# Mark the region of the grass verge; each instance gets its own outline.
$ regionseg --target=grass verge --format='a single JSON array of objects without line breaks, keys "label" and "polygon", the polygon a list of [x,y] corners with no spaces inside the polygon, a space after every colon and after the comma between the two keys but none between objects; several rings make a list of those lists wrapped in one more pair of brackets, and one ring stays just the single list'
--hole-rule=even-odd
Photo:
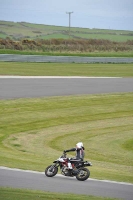
[{"label": "grass verge", "polygon": [[115,52],[117,51],[107,52],[91,52],[87,53],[83,52],[76,52],[78,53],[72,52],[57,52],[59,51],[52,52],[30,51],[24,51],[8,49],[0,49],[0,54],[12,54],[29,55],[44,55],[49,56],[47,55],[52,56],[72,56],[89,57],[133,57],[133,51],[121,52],[122,51]]},{"label": "grass verge", "polygon": [[31,75],[38,76],[83,76],[110,77],[133,77],[133,64],[79,64],[71,63],[73,64],[67,63],[28,63],[8,62],[0,62],[0,75],[12,75],[31,76]]},{"label": "grass verge", "polygon": [[88,195],[84,195],[66,194],[63,193],[63,194],[47,192],[38,191],[28,190],[21,189],[5,188],[0,188],[0,199],[3,200],[13,200],[17,199],[22,200],[45,200],[43,199],[50,200],[82,200],[80,199],[85,200],[115,200],[114,198],[110,198],[96,197]]}]

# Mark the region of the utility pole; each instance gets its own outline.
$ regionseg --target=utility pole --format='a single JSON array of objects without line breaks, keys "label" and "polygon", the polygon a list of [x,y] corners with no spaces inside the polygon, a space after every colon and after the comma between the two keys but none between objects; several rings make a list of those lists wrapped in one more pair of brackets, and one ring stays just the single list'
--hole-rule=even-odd
[{"label": "utility pole", "polygon": [[69,40],[70,38],[70,32],[71,20],[71,14],[74,12],[66,12],[66,14],[69,14]]}]

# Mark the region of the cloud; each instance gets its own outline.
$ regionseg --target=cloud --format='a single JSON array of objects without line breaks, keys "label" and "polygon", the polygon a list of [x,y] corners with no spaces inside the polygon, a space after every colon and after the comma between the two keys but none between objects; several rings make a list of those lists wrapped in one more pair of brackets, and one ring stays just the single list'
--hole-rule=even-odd
[{"label": "cloud", "polygon": [[0,0],[0,20],[19,21],[24,21],[36,23],[40,23],[54,25],[68,26],[68,15],[66,15],[66,12],[73,11],[72,18],[72,26],[85,27],[90,27],[107,28],[110,26],[115,29],[128,29],[133,30],[133,0],[117,0],[113,1],[105,0],[52,0],[38,0],[40,1],[32,0]]}]

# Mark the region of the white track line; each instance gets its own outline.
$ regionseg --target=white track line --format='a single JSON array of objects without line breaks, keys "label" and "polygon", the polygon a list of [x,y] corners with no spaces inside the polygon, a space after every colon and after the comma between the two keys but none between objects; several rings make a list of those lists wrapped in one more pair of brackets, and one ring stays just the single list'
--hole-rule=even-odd
[{"label": "white track line", "polygon": [[6,79],[10,78],[15,79],[49,79],[53,78],[62,79],[72,79],[76,78],[80,79],[84,79],[91,78],[89,79],[93,78],[91,79],[96,78],[123,78],[121,77],[89,77],[85,76],[87,77],[83,76],[3,76],[5,75],[2,76],[1,74],[0,79]]},{"label": "white track line", "polygon": [[[15,171],[25,172],[39,174],[43,174],[44,176],[44,172],[41,172],[29,170],[25,170],[14,168],[10,168],[2,166],[0,166],[0,169],[10,170]],[[120,184],[125,185],[129,185],[133,186],[133,184],[131,183],[121,182],[106,180],[101,180],[89,178],[88,181],[90,180],[95,181],[103,182],[110,183]],[[62,175],[60,175],[62,174],[58,174],[55,176],[62,177],[66,177]],[[68,178],[67,176],[66,178]]]}]

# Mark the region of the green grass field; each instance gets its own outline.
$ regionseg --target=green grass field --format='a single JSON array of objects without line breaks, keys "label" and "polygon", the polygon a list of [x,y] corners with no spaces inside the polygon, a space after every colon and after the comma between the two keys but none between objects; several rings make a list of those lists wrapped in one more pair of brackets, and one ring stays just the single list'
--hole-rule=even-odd
[{"label": "green grass field", "polygon": [[5,188],[0,188],[0,200],[19,200],[17,199],[22,200],[54,200],[86,200],[116,200],[113,198],[111,198],[95,197],[87,195],[82,195],[66,194],[62,194],[46,192],[38,191],[17,189]]},{"label": "green grass field", "polygon": [[[0,29],[3,35],[2,34],[2,38],[4,37],[17,38],[15,39],[22,38],[29,38],[33,39],[38,38],[51,39],[51,37],[54,38],[69,38],[69,36],[68,31],[69,31],[68,27],[59,26],[55,26],[40,24],[34,24],[23,22],[16,22],[18,23],[7,21],[0,21]],[[109,30],[103,29],[93,29],[78,27],[71,27],[71,38],[75,38],[76,37],[88,39],[88,38],[99,39],[104,39],[116,41],[121,41],[123,42],[129,40],[133,40],[133,31],[115,30],[107,29]],[[1,38],[1,34],[0,36]]]},{"label": "green grass field", "polygon": [[29,75],[39,76],[37,75],[46,76],[84,76],[109,77],[133,77],[133,64],[79,64],[71,63],[73,64],[67,63],[29,63],[9,62],[0,62],[0,75],[22,75],[22,76],[26,75],[31,76]]},{"label": "green grass field", "polygon": [[92,34],[80,33],[75,33],[74,36],[85,39],[100,39],[113,41],[122,42],[128,40],[133,40],[133,36],[123,35],[117,34],[111,35],[113,34],[103,33],[105,34],[99,33],[101,34],[97,33]]},{"label": "green grass field", "polygon": [[[133,183],[133,134],[133,93],[119,93],[121,94],[91,95],[44,98],[23,99],[9,100],[0,100],[0,125],[1,129],[0,136],[0,155],[1,165],[4,166],[13,167],[23,169],[28,169],[40,171],[44,171],[45,167],[52,163],[52,161],[59,157],[64,149],[68,149],[75,146],[78,141],[82,141],[86,149],[85,158],[93,163],[93,165],[90,169],[91,173],[91,178],[105,179],[129,182]],[[75,156],[71,152],[68,157]]]}]

